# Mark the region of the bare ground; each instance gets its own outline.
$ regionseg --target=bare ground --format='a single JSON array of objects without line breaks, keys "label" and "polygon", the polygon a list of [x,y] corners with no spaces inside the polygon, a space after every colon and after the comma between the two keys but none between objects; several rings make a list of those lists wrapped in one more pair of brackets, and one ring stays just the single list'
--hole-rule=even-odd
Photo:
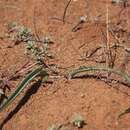
[{"label": "bare ground", "polygon": [[[118,83],[109,85],[102,81],[95,78],[89,78],[68,80],[63,78],[50,80],[54,83],[38,87],[34,86],[25,90],[17,100],[4,111],[0,115],[0,123],[4,121],[3,126],[3,130],[21,130],[25,129],[30,130],[47,130],[47,128],[54,124],[64,124],[70,121],[75,113],[80,113],[84,118],[87,124],[81,129],[86,130],[130,130],[130,114],[127,114],[118,119],[118,115],[125,110],[130,107],[130,91],[129,87]],[[105,42],[102,35],[101,30],[106,31],[105,17],[106,11],[106,4],[108,4],[110,9],[110,16],[113,16],[112,22],[115,23],[120,19],[118,14],[122,7],[112,5],[110,1],[100,0],[92,0],[88,2],[85,0],[73,0],[68,8],[66,16],[66,23],[53,19],[53,17],[62,18],[65,6],[68,2],[65,0],[3,0],[0,3],[0,22],[1,34],[3,34],[5,30],[5,25],[13,20],[34,30],[34,16],[39,36],[51,36],[55,43],[51,47],[51,51],[54,55],[54,59],[48,61],[49,64],[55,64],[59,67],[67,69],[60,69],[61,74],[66,74],[69,70],[85,65],[100,65],[100,63],[96,63],[93,61],[80,61],[80,59],[84,53],[99,46],[105,46]],[[12,48],[0,49],[0,66],[2,70],[8,73],[12,73],[25,63],[28,59],[25,53],[25,49],[23,43]],[[82,28],[76,32],[72,32],[72,28],[78,23],[80,17],[85,15],[90,16],[92,21],[84,23]],[[122,49],[118,49],[117,52],[117,59],[115,63],[115,67],[119,68],[124,57],[124,53]],[[124,26],[128,32],[129,25],[129,21],[126,17],[129,11],[129,7],[121,14],[121,18],[127,20],[127,25]],[[6,40],[0,40],[1,46],[13,45],[13,42]],[[104,16],[100,17],[99,24],[94,24],[94,18],[100,14]],[[20,98],[22,103],[17,106],[17,104]],[[95,57],[99,60],[102,60],[102,57]],[[13,116],[8,115],[12,110]],[[73,129],[77,129],[72,126],[68,126]],[[17,85],[20,81],[19,79],[16,83]],[[34,8],[35,10],[35,17],[34,14]],[[126,47],[127,44],[123,43]],[[111,41],[113,41],[112,37]],[[129,69],[127,69],[128,73]]]}]

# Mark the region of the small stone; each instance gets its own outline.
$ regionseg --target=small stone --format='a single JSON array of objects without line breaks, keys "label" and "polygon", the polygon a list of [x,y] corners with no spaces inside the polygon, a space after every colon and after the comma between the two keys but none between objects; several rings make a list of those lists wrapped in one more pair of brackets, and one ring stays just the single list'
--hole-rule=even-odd
[{"label": "small stone", "polygon": [[87,21],[87,16],[82,16],[81,15],[80,20],[82,23]]},{"label": "small stone", "polygon": [[81,98],[84,98],[85,96],[85,94],[81,94]]}]

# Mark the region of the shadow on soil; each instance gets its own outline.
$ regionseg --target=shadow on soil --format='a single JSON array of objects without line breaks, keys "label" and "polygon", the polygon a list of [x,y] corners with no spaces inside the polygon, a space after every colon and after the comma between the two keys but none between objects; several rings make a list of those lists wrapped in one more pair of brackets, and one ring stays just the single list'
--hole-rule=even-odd
[{"label": "shadow on soil", "polygon": [[18,104],[14,109],[14,110],[9,113],[0,125],[0,130],[2,130],[5,124],[9,122],[7,121],[10,121],[15,114],[17,114],[18,111],[25,105],[32,95],[36,93],[41,85],[42,81],[40,80],[38,81],[31,86],[27,91],[24,96],[19,102]]},{"label": "shadow on soil", "polygon": [[[109,84],[113,82],[111,81],[116,81],[116,83],[118,83],[130,88],[130,85],[129,84],[122,81],[117,80],[113,79],[107,79],[107,77],[105,76],[100,76],[100,77],[96,75],[90,75],[86,74],[88,75],[84,74],[86,75],[76,76],[75,79],[81,79],[92,78],[93,79],[102,80],[109,85],[111,85]],[[118,116],[119,118],[126,114],[130,113],[130,107],[125,110],[123,111],[125,112],[123,112]],[[125,94],[127,93],[123,92],[121,92]],[[129,96],[128,94],[126,95],[130,97],[130,95]]]},{"label": "shadow on soil", "polygon": [[91,74],[93,75],[88,74],[84,74],[86,75],[76,76],[75,75],[74,79],[87,79],[87,78],[91,79],[95,79],[103,81],[109,85],[111,84],[109,83],[112,83],[114,81],[117,83],[121,84],[129,88],[130,88],[130,85],[127,83],[123,81],[118,80],[111,78],[106,77],[108,76],[99,76],[95,75]]}]

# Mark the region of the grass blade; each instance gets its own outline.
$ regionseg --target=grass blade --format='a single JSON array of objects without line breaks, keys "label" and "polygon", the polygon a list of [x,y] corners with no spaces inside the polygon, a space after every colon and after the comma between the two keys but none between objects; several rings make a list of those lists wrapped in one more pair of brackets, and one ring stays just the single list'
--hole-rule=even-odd
[{"label": "grass blade", "polygon": [[84,66],[77,69],[73,70],[69,73],[69,79],[72,79],[73,78],[78,74],[82,72],[91,71],[105,71],[114,73],[119,75],[125,79],[128,83],[130,86],[130,77],[126,74],[123,72],[122,71],[111,68],[105,67],[92,66],[86,67],[88,66]]},{"label": "grass blade", "polygon": [[[14,101],[12,100],[16,100],[15,99],[22,91],[32,79],[33,79],[37,76],[42,74],[43,77],[44,75],[46,80],[47,80],[46,76],[48,76],[47,72],[45,70],[44,71],[42,67],[38,67],[40,68],[37,68],[30,73],[22,82],[15,91],[15,92],[11,94],[11,95],[0,107],[0,112],[4,109],[10,104]],[[44,77],[43,78],[44,80]]]}]

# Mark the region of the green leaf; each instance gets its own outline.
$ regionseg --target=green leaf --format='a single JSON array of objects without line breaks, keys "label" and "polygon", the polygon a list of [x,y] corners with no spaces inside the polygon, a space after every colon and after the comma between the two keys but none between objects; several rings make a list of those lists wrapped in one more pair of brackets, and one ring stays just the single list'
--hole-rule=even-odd
[{"label": "green leaf", "polygon": [[12,94],[0,107],[0,111],[2,111],[4,109],[15,100],[15,99],[22,91],[32,79],[33,79],[37,76],[39,76],[39,75],[43,77],[44,82],[47,81],[48,74],[47,73],[45,69],[44,71],[42,67],[38,67],[40,68],[37,68],[30,73],[21,83],[15,91],[13,94],[12,92]]},{"label": "green leaf", "polygon": [[104,71],[117,74],[118,75],[119,75],[127,81],[130,86],[130,77],[125,73],[119,70],[111,68],[106,67],[94,66],[83,66],[81,67],[80,67],[77,69],[70,71],[69,74],[68,78],[70,79],[74,78],[77,74],[88,71]]}]

